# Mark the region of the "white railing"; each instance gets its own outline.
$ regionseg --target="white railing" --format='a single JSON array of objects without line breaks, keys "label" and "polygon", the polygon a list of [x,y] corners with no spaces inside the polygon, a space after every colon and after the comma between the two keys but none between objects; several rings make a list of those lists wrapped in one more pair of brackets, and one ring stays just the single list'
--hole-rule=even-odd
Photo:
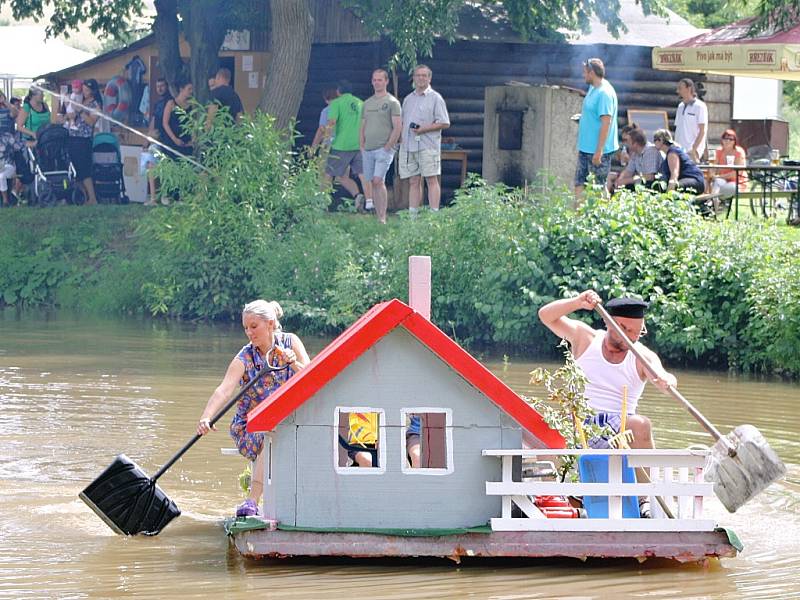
[{"label": "white railing", "polygon": [[[484,456],[502,458],[502,482],[486,482],[486,495],[502,496],[502,517],[490,519],[492,530],[499,531],[712,531],[716,526],[716,521],[703,519],[703,498],[713,495],[713,484],[703,482],[703,470],[708,452],[704,450],[616,449],[498,449],[482,451]],[[598,483],[542,481],[513,481],[512,461],[514,457],[548,460],[553,456],[608,456],[608,483]],[[546,495],[581,496],[608,496],[608,518],[564,519],[546,517],[535,505],[532,497]],[[649,497],[653,518],[623,518],[623,499],[627,496]],[[650,469],[650,483],[623,483],[623,456],[627,457],[628,466],[632,468],[642,467]],[[675,518],[667,518],[658,505],[657,496],[665,501]],[[512,504],[517,506],[525,517],[512,517]]]}]

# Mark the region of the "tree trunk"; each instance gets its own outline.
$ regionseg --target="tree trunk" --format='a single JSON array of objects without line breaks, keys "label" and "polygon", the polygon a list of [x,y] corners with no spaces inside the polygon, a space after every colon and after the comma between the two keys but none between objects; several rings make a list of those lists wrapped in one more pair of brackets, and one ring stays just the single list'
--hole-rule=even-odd
[{"label": "tree trunk", "polygon": [[199,102],[204,103],[209,99],[208,79],[215,74],[219,66],[218,55],[227,31],[225,27],[221,27],[219,16],[225,9],[226,2],[222,0],[211,2],[195,3],[188,1],[182,3],[181,15],[184,19],[184,29],[187,40],[191,48],[190,67],[190,79],[194,85],[194,96]]},{"label": "tree trunk", "polygon": [[177,17],[177,0],[154,0],[157,13],[153,26],[159,54],[159,68],[163,77],[167,79],[170,86],[173,90],[182,70],[182,62],[179,49],[179,25]]},{"label": "tree trunk", "polygon": [[295,117],[301,103],[307,78],[314,26],[309,4],[309,0],[270,0],[271,28],[271,48],[272,54],[265,89],[259,105],[260,109],[274,116],[278,127],[286,128]]}]

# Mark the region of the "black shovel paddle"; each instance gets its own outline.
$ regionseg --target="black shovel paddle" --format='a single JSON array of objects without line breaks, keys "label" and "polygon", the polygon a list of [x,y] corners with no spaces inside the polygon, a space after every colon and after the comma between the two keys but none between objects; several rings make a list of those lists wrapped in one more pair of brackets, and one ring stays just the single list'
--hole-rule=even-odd
[{"label": "black shovel paddle", "polygon": [[[181,514],[176,504],[171,500],[155,482],[187,451],[203,436],[196,434],[150,479],[139,466],[123,454],[118,455],[109,467],[95,480],[80,493],[79,497],[102,519],[117,533],[123,535],[156,535],[174,519]],[[232,398],[209,422],[212,426],[258,381],[267,373],[286,369],[290,366],[272,367],[267,359],[267,365]]]},{"label": "black shovel paddle", "polygon": [[[729,512],[735,511],[775,481],[786,475],[786,467],[756,427],[747,424],[736,427],[728,436],[724,436],[679,392],[670,385],[667,391],[684,406],[688,411],[716,441],[708,458],[705,471],[705,480],[714,482],[714,492]],[[600,303],[594,307],[605,321],[625,342],[629,349],[653,377],[657,377],[656,371]]]}]

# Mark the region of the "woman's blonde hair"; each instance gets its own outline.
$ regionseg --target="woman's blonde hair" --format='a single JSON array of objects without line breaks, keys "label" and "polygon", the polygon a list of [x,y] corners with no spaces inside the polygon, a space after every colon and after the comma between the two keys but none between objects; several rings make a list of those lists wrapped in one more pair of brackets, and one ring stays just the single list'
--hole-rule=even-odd
[{"label": "woman's blonde hair", "polygon": [[247,314],[251,314],[266,320],[274,321],[276,330],[281,330],[281,325],[279,320],[283,315],[283,309],[277,301],[267,301],[262,299],[258,299],[245,305],[242,312],[242,319]]}]

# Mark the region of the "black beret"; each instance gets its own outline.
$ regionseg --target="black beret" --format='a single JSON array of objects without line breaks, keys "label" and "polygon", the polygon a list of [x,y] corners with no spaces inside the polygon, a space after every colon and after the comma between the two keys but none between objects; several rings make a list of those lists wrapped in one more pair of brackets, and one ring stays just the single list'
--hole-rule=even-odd
[{"label": "black beret", "polygon": [[613,316],[633,318],[643,318],[646,310],[650,306],[648,302],[635,298],[623,297],[610,300],[606,305],[607,312]]}]

